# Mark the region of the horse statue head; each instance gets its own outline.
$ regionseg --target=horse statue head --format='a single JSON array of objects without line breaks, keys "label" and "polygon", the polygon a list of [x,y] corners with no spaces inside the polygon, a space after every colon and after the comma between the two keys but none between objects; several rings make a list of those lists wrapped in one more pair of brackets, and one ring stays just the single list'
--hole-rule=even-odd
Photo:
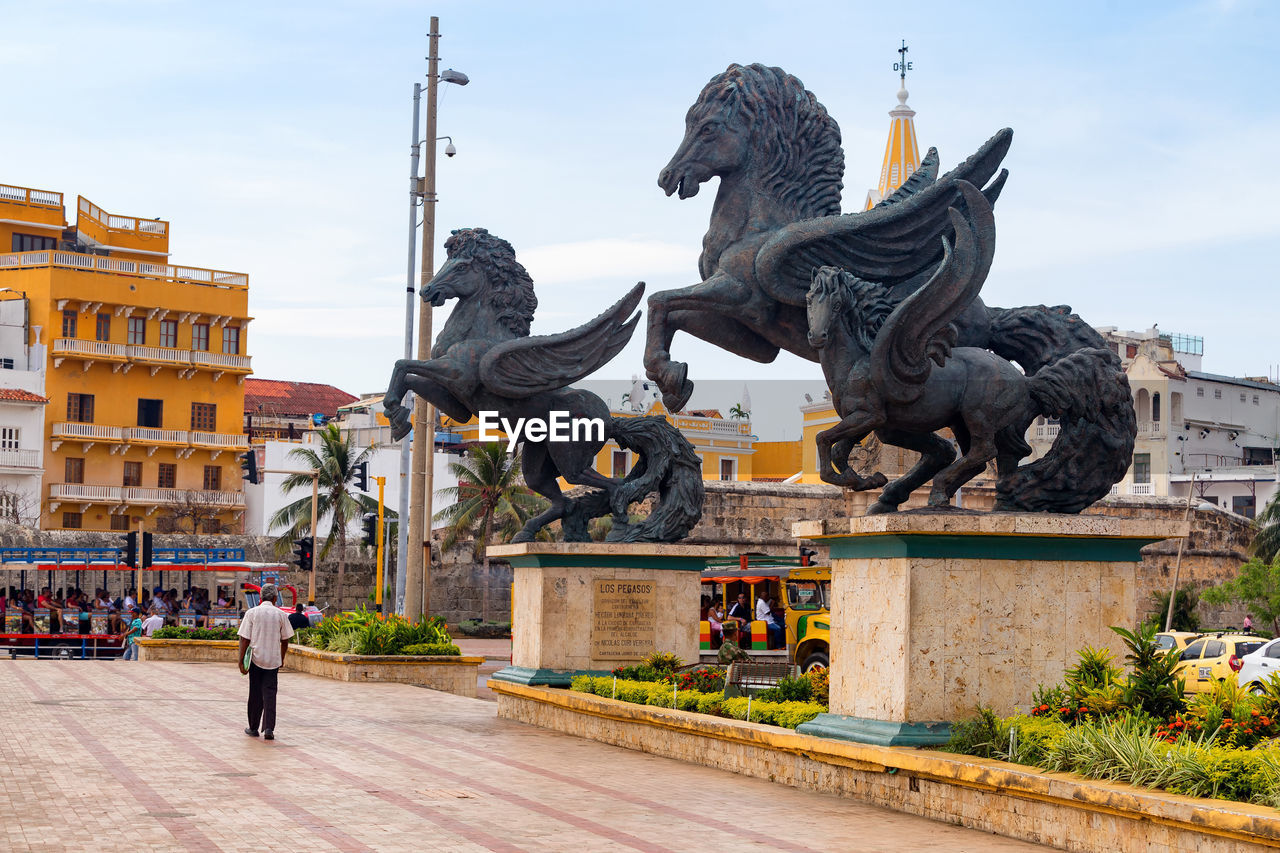
[{"label": "horse statue head", "polygon": [[531,277],[516,259],[514,250],[508,242],[491,234],[485,228],[455,229],[445,243],[448,260],[421,291],[422,298],[438,308],[449,299],[470,300],[480,298],[491,308],[499,325],[517,337],[528,336],[537,302]]},{"label": "horse statue head", "polygon": [[775,203],[792,209],[796,220],[839,213],[844,163],[839,128],[823,106],[795,77],[774,66],[731,64],[725,71],[710,80],[686,115],[686,134],[674,156],[660,174],[658,182],[668,196],[677,192],[682,200],[696,194],[701,184],[714,176],[725,177],[736,172],[751,172],[756,179],[756,190],[769,196]]},{"label": "horse statue head", "polygon": [[809,343],[816,350],[825,350],[833,332],[844,335],[859,347],[864,354],[869,353],[877,335],[894,308],[889,289],[879,284],[863,280],[848,272],[832,266],[824,266],[815,270],[810,288],[806,297]]}]

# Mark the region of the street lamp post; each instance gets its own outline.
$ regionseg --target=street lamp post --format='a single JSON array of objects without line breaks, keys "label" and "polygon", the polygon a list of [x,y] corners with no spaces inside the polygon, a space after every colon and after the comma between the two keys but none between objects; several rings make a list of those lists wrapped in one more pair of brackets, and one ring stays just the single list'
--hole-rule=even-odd
[{"label": "street lamp post", "polygon": [[[430,610],[429,574],[432,553],[431,530],[434,481],[433,470],[435,419],[434,407],[419,398],[414,407],[408,542],[406,548],[404,614],[411,622]],[[434,273],[435,206],[436,200],[437,87],[440,80],[465,86],[469,81],[465,74],[448,69],[442,76],[438,70],[438,49],[439,37],[438,18],[432,15],[426,91],[426,132],[421,144],[427,145],[422,193],[423,203],[422,243],[419,288],[427,287]],[[424,300],[419,300],[417,360],[429,360],[432,341],[432,305]]]}]

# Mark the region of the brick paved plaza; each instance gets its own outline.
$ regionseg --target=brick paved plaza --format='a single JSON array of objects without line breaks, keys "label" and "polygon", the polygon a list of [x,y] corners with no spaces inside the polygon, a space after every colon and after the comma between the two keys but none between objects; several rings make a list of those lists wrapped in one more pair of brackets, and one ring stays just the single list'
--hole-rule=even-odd
[{"label": "brick paved plaza", "polygon": [[1044,848],[835,798],[590,742],[496,718],[494,704],[403,685],[342,683],[296,673],[282,672],[276,742],[251,739],[243,735],[246,682],[231,664],[0,661],[0,717],[3,721],[3,801],[0,805],[0,850],[264,850],[615,851],[619,850],[1012,851]]}]

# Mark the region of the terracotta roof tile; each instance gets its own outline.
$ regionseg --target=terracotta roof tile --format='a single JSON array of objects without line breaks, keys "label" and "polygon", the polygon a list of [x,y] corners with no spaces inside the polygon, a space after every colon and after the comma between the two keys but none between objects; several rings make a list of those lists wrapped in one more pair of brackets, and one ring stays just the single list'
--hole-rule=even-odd
[{"label": "terracotta roof tile", "polygon": [[42,404],[46,404],[50,402],[48,398],[25,390],[17,389],[0,388],[0,401],[12,401]]},{"label": "terracotta roof tile", "polygon": [[250,414],[260,413],[282,416],[303,416],[319,413],[332,417],[336,416],[338,407],[356,401],[357,397],[327,384],[246,378],[245,383],[244,412]]}]

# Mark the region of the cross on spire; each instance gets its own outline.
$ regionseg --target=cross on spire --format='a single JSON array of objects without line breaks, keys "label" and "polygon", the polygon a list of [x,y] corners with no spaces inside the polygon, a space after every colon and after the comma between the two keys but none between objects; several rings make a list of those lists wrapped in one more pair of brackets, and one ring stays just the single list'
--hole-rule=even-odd
[{"label": "cross on spire", "polygon": [[900,55],[900,60],[894,66],[894,70],[899,70],[902,84],[905,88],[905,74],[907,70],[911,70],[913,64],[906,60],[906,55],[910,48],[905,43],[903,39],[901,45],[897,51]]}]

